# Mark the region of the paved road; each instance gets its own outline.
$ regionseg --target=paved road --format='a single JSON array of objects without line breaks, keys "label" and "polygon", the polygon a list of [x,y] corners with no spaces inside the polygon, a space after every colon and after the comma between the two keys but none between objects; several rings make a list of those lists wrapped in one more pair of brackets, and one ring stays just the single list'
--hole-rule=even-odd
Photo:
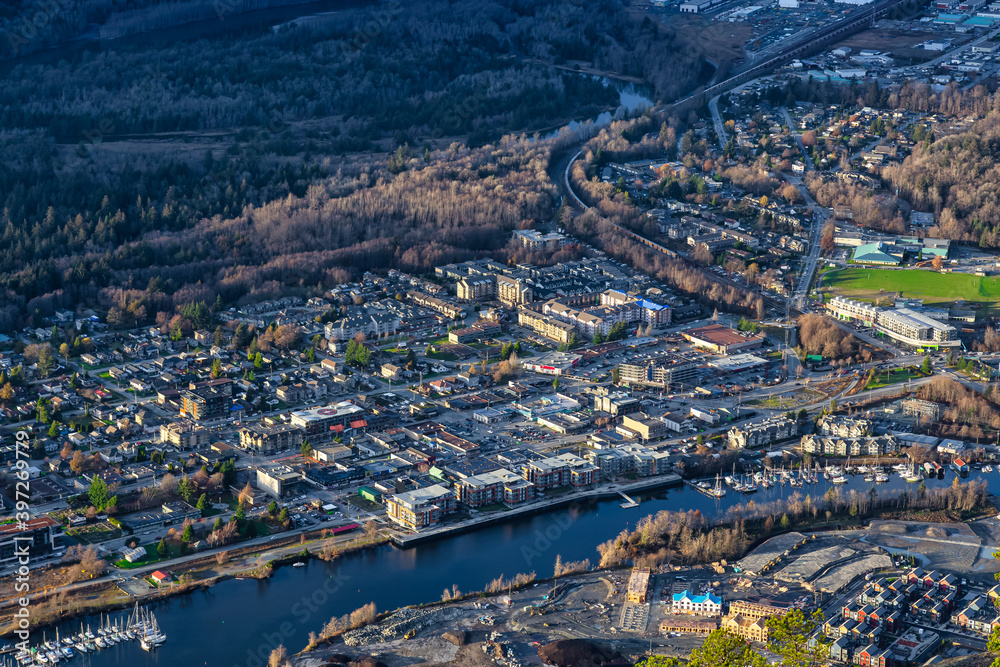
[{"label": "paved road", "polygon": [[798,188],[806,203],[814,212],[809,235],[809,242],[810,246],[808,254],[804,256],[801,263],[799,277],[791,300],[799,310],[805,310],[807,306],[806,299],[820,256],[820,241],[823,227],[831,214],[829,210],[819,206],[811,196],[801,178],[788,175],[785,180]]},{"label": "paved road", "polygon": [[782,107],[781,112],[785,119],[790,132],[795,140],[802,155],[807,171],[815,171],[815,167],[810,156],[806,150],[802,140],[801,134],[797,131],[794,123],[787,108]]},{"label": "paved road", "polygon": [[724,123],[719,112],[718,105],[721,95],[717,95],[710,100],[708,105],[711,113],[719,147],[720,149],[724,149],[728,139],[725,129]]},{"label": "paved road", "polygon": [[977,46],[987,41],[1000,34],[1000,27],[982,36],[963,45],[946,52],[940,56],[919,66],[920,69],[932,69],[939,65],[949,61],[974,46]]}]

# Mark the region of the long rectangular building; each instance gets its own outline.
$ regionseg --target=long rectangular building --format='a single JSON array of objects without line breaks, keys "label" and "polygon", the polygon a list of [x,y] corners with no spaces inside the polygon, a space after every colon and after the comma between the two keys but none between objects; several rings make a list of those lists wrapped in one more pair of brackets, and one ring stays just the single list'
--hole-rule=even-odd
[{"label": "long rectangular building", "polygon": [[915,347],[925,348],[956,347],[961,345],[956,328],[908,308],[888,309],[878,308],[870,304],[840,297],[835,297],[827,303],[827,310],[839,319],[859,323],[865,326],[871,327],[897,341]]}]

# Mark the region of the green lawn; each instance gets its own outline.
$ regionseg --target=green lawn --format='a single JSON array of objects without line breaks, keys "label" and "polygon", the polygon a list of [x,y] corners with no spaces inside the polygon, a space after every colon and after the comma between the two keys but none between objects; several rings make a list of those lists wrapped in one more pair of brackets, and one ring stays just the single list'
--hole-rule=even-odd
[{"label": "green lawn", "polygon": [[924,377],[922,373],[918,372],[913,368],[897,368],[877,373],[864,387],[865,390],[878,388]]},{"label": "green lawn", "polygon": [[1000,276],[979,277],[971,274],[945,274],[923,270],[895,270],[848,268],[827,273],[823,280],[824,288],[834,293],[853,298],[875,299],[882,295],[900,292],[905,297],[920,298],[928,302],[951,302],[962,300],[987,303],[994,307],[1000,300]]}]

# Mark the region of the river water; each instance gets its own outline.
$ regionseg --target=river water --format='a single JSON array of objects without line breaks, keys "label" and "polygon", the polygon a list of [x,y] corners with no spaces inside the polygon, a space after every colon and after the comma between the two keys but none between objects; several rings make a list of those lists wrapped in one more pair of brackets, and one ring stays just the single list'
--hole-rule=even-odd
[{"label": "river water", "polygon": [[[381,610],[440,599],[442,590],[455,584],[464,591],[481,589],[496,576],[535,571],[541,577],[550,576],[557,553],[565,560],[597,559],[596,545],[637,524],[642,517],[664,509],[679,511],[697,509],[709,517],[733,505],[749,499],[731,491],[719,501],[684,487],[641,497],[639,508],[621,509],[619,499],[586,504],[574,513],[564,509],[532,516],[404,550],[389,546],[344,557],[332,563],[313,561],[303,568],[282,567],[268,580],[229,580],[209,589],[150,605],[169,640],[154,653],[146,654],[133,642],[74,659],[74,663],[101,666],[124,665],[209,665],[215,667],[264,665],[272,647],[282,643],[292,652],[304,648],[310,631],[318,631],[331,616],[345,614],[373,600]],[[776,487],[749,497],[758,503],[785,497],[797,490],[789,487]],[[876,487],[879,493],[918,487],[893,474],[890,483]],[[969,479],[985,477],[993,494],[1000,495],[1000,474],[973,472]],[[819,499],[830,486],[822,480],[797,491]],[[855,475],[841,492],[853,489],[866,492],[872,485]],[[952,484],[953,473],[948,472],[943,480],[926,479],[928,488]],[[60,626],[60,633],[78,631],[81,619]],[[89,616],[81,621],[96,628],[100,620]]]}]

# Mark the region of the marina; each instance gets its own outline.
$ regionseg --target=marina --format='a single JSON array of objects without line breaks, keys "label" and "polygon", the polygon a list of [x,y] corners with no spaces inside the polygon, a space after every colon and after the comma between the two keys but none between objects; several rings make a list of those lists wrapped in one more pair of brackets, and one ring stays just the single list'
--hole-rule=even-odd
[{"label": "marina", "polygon": [[165,643],[167,638],[159,626],[155,614],[147,608],[141,608],[137,605],[129,617],[112,619],[108,617],[93,630],[91,625],[81,623],[78,632],[61,636],[58,627],[54,633],[54,639],[48,640],[44,631],[41,642],[27,650],[20,651],[12,650],[0,657],[0,667],[15,665],[22,667],[49,665],[72,661],[76,657],[98,652],[121,643],[136,642],[143,651],[152,652]]},{"label": "marina", "polygon": [[[749,496],[737,492],[715,499],[686,485],[667,490],[628,491],[629,497],[640,503],[639,508],[623,509],[621,495],[553,507],[550,511],[514,516],[510,521],[492,523],[400,549],[389,545],[351,554],[330,562],[311,560],[303,567],[281,567],[268,579],[232,579],[213,586],[151,604],[159,626],[171,639],[154,651],[145,652],[137,641],[125,641],[74,659],[74,663],[106,667],[124,664],[142,667],[156,665],[245,664],[260,652],[262,664],[278,642],[295,652],[307,644],[309,631],[318,631],[332,616],[342,615],[373,601],[381,611],[438,599],[442,588],[456,585],[463,590],[481,589],[492,577],[535,571],[539,577],[550,576],[556,555],[565,560],[595,559],[597,543],[610,539],[646,516],[662,510],[699,511],[706,517],[723,516],[732,507],[745,505]],[[759,488],[753,499],[759,503],[789,498],[794,494],[819,498],[835,485],[815,468],[799,472],[800,480],[815,475],[816,479],[802,488],[779,484]],[[46,637],[78,633],[82,625],[99,626],[103,617],[89,616],[44,630]],[[879,485],[879,493],[912,492],[919,486],[894,474],[888,483]],[[1000,475],[974,469],[963,483],[982,478],[992,493],[1000,495]],[[863,481],[863,474],[852,474],[838,489],[841,494],[854,490],[866,493],[876,485]],[[177,636],[226,636],[226,641],[198,644],[174,640]],[[952,483],[953,472],[921,480],[929,488],[947,487]],[[32,634],[32,643],[37,644],[43,633],[41,628]],[[475,562],[468,558],[469,552],[482,555]],[[271,644],[265,637],[278,636]]]}]

